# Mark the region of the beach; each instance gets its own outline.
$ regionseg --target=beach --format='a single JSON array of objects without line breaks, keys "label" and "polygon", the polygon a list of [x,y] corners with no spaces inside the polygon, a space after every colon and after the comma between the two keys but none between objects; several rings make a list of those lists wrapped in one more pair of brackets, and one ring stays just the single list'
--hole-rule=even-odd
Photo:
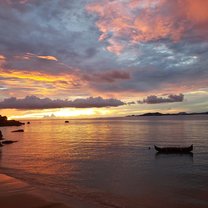
[{"label": "beach", "polygon": [[49,201],[43,197],[38,194],[34,188],[30,185],[21,181],[3,174],[0,174],[0,182],[1,186],[0,193],[0,207],[3,208],[15,208],[19,207],[24,208],[68,208],[70,207],[63,204]]}]

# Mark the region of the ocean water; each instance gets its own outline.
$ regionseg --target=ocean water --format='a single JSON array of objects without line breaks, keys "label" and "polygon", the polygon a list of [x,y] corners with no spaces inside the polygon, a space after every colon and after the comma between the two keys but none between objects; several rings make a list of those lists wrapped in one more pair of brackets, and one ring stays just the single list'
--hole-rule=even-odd
[{"label": "ocean water", "polygon": [[[145,117],[138,119],[113,119],[91,120],[70,120],[68,124],[64,123],[64,120],[41,120],[31,121],[31,124],[20,127],[1,127],[4,137],[8,139],[18,140],[19,142],[14,144],[8,145],[0,149],[0,172],[18,178],[31,184],[46,193],[49,197],[67,204],[87,208],[95,207],[100,208],[155,208],[159,207],[184,208],[208,208],[208,116],[177,116],[175,117]],[[187,154],[183,155],[177,154],[165,155],[157,154],[153,147],[154,144],[163,146],[174,145],[178,145],[187,146],[193,143],[194,147],[193,154]],[[25,133],[13,133],[10,131],[23,128]]]}]

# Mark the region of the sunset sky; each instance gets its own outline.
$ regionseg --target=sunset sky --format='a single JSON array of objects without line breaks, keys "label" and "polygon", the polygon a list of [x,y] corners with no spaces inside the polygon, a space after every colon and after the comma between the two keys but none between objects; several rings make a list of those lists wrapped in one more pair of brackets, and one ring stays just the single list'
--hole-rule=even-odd
[{"label": "sunset sky", "polygon": [[147,112],[179,112],[183,111],[192,112],[208,111],[208,0],[75,0],[0,0],[0,114],[16,119],[29,118],[72,117],[72,118],[93,117],[122,116]]}]

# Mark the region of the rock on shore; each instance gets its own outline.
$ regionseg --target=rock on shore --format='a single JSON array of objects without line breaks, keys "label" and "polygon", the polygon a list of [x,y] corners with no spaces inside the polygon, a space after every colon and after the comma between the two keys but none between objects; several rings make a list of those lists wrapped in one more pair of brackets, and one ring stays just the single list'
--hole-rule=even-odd
[{"label": "rock on shore", "polygon": [[0,114],[0,127],[3,126],[20,126],[25,124],[20,122],[19,121],[13,120],[8,120],[6,116],[1,116]]}]

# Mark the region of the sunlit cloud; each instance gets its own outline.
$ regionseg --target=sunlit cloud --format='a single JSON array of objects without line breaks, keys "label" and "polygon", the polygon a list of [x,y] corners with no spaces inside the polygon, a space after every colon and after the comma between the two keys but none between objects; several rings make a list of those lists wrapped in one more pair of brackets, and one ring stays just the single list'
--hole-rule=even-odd
[{"label": "sunlit cloud", "polygon": [[47,55],[38,55],[30,53],[26,53],[26,54],[15,56],[16,59],[28,60],[37,58],[40,59],[51,61],[58,61],[58,59],[56,57]]},{"label": "sunlit cloud", "polygon": [[200,31],[201,24],[208,23],[208,15],[206,9],[208,5],[208,1],[198,0],[171,1],[167,0],[150,0],[146,1],[142,0],[136,0],[118,1],[104,0],[98,1],[94,0],[93,3],[88,4],[86,8],[88,12],[96,14],[98,17],[96,24],[101,34],[99,40],[103,41],[107,40],[108,43],[107,50],[118,55],[129,45],[137,44],[143,42],[157,41],[163,39],[168,39],[173,42],[177,42],[185,36],[190,29],[195,28],[195,30]]},{"label": "sunlit cloud", "polygon": [[47,82],[51,82],[66,81],[73,82],[73,75],[58,75],[60,76],[54,75],[46,74],[39,72],[20,71],[10,70],[8,71],[0,70],[0,76],[4,77],[5,78],[12,78],[23,79],[27,79],[37,81]]},{"label": "sunlit cloud", "polygon": [[43,59],[51,61],[58,61],[58,59],[56,57],[52,56],[37,56],[37,58]]},{"label": "sunlit cloud", "polygon": [[6,58],[2,55],[0,55],[0,61],[4,61]]},{"label": "sunlit cloud", "polygon": [[0,68],[6,61],[6,57],[0,54]]},{"label": "sunlit cloud", "polygon": [[[3,70],[0,70],[0,77],[2,77],[1,81],[1,85],[4,85],[7,90],[5,94],[12,96],[17,95],[21,96],[22,94],[25,95],[25,91],[28,91],[30,95],[32,93],[38,95],[48,95],[55,94],[59,91],[63,91],[59,93],[61,94],[66,92],[64,91],[68,91],[76,89],[79,84],[80,80],[74,75],[70,74],[66,74],[52,75],[39,72],[22,71],[12,70],[7,71]],[[13,94],[7,93],[11,91],[10,90],[14,92],[16,91],[17,92]],[[23,91],[22,93],[20,92]]]}]

